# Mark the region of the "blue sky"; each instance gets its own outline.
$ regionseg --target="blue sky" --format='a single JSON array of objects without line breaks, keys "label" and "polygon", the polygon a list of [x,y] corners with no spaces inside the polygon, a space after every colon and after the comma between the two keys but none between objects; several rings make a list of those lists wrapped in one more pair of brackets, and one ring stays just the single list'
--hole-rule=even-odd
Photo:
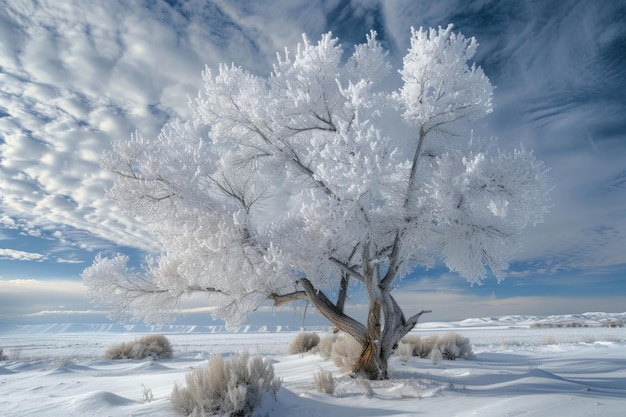
[{"label": "blue sky", "polygon": [[[512,260],[508,278],[499,284],[492,278],[475,287],[443,269],[420,270],[403,280],[397,298],[408,310],[433,308],[429,321],[514,314],[555,314],[594,311],[623,312],[626,308],[626,31],[626,1],[531,0],[527,1],[452,0],[330,1],[300,0],[248,1],[152,0],[95,2],[86,0],[10,0],[0,10],[0,323],[105,320],[103,312],[89,302],[79,276],[98,253],[125,253],[137,261],[160,249],[144,225],[122,213],[104,194],[113,177],[99,167],[98,159],[113,138],[128,138],[135,129],[150,137],[170,118],[190,116],[186,101],[200,89],[202,68],[232,61],[253,72],[267,75],[278,51],[295,47],[305,32],[311,40],[331,30],[348,50],[375,28],[397,69],[409,43],[410,27],[455,24],[455,30],[477,38],[480,44],[476,59],[495,86],[495,110],[478,133],[498,137],[500,146],[508,150],[523,144],[551,168],[553,209],[544,223],[526,233],[523,250]],[[270,320],[295,320],[291,310],[285,310]],[[183,320],[208,321],[206,313],[189,314]],[[185,307],[203,307],[202,300],[194,300]],[[254,320],[266,320],[269,315],[260,313]]]}]

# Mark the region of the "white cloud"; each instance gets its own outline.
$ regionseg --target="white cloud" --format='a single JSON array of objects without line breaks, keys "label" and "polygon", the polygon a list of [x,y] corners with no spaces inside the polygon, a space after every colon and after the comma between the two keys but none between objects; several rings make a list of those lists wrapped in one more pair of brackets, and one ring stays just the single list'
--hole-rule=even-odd
[{"label": "white cloud", "polygon": [[71,259],[57,258],[56,261],[57,263],[74,264],[80,264],[84,263],[84,261],[75,259]]},{"label": "white cloud", "polygon": [[45,259],[45,255],[37,253],[23,251],[10,249],[0,249],[0,259],[8,259],[28,261],[41,261]]},{"label": "white cloud", "polygon": [[98,310],[66,310],[61,309],[57,310],[44,310],[29,314],[25,315],[27,317],[44,317],[64,315],[88,315],[101,314],[102,312]]}]

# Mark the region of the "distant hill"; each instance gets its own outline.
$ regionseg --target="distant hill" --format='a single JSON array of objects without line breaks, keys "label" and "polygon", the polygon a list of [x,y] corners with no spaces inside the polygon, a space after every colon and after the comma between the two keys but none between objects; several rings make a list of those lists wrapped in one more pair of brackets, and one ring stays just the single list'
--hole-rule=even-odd
[{"label": "distant hill", "polygon": [[[37,334],[80,333],[151,333],[155,332],[164,333],[265,333],[282,332],[315,331],[321,332],[332,331],[333,326],[307,326],[303,327],[274,325],[245,325],[232,329],[228,329],[222,325],[204,325],[176,324],[163,326],[139,324],[96,323],[91,324],[81,323],[48,323],[44,324],[11,324],[0,326],[0,332],[5,333]],[[510,327],[544,328],[557,327],[621,327],[626,325],[626,312],[619,313],[588,312],[590,313],[542,316],[528,316],[522,315],[479,318],[469,318],[461,321],[441,322],[425,322],[417,325],[416,330],[493,327],[497,326]]]}]

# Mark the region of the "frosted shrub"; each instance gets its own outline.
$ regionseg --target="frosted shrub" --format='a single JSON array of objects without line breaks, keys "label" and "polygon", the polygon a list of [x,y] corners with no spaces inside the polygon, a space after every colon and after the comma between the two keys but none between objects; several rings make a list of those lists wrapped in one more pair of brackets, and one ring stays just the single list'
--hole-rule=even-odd
[{"label": "frosted shrub", "polygon": [[15,347],[11,349],[10,354],[8,357],[9,360],[15,361],[19,361],[21,357],[22,351],[22,347]]},{"label": "frosted shrub", "polygon": [[310,351],[317,346],[320,342],[320,337],[315,333],[310,333],[300,332],[294,339],[289,346],[288,354],[294,354],[305,353]]},{"label": "frosted shrub", "polygon": [[544,345],[552,345],[556,344],[556,339],[552,336],[548,336],[544,338],[543,338],[541,342]]},{"label": "frosted shrub", "polygon": [[330,357],[339,368],[346,371],[353,369],[359,359],[363,349],[357,340],[347,334],[341,337],[338,337],[334,343],[333,343]]},{"label": "frosted shrub", "polygon": [[339,336],[336,334],[332,334],[321,339],[318,345],[313,350],[313,352],[318,354],[325,359],[330,359],[341,369],[345,371],[352,370],[354,366],[358,361],[363,349],[359,343],[352,336],[348,335]]},{"label": "frosted shrub", "polygon": [[143,359],[149,357],[153,359],[164,359],[171,358],[173,353],[172,347],[168,339],[162,335],[147,335],[133,341],[123,343],[110,347],[105,353],[105,358],[113,360],[118,359]]},{"label": "frosted shrub", "polygon": [[274,377],[274,368],[268,359],[255,356],[250,358],[248,352],[225,359],[220,354],[210,357],[206,368],[197,369],[185,374],[186,387],[175,384],[171,396],[171,400],[177,412],[186,416],[195,415],[202,415],[206,413],[230,417],[241,417],[250,415],[261,404],[264,392],[269,392],[275,397],[281,385],[281,379]]},{"label": "frosted shrub", "polygon": [[333,334],[325,337],[321,339],[317,346],[313,350],[313,352],[319,354],[322,358],[326,359],[330,359],[332,350],[334,344],[337,340],[339,336],[337,334]]},{"label": "frosted shrub", "polygon": [[434,335],[427,338],[422,338],[418,335],[409,335],[402,338],[399,344],[397,353],[403,360],[407,360],[411,356],[416,356],[422,358],[430,358],[434,363],[438,363],[441,359],[454,360],[458,358],[462,358],[466,359],[472,355],[471,345],[469,339],[456,333],[449,333],[444,335],[440,338]]},{"label": "frosted shrub", "polygon": [[469,339],[456,333],[447,333],[438,340],[437,345],[438,350],[440,350],[443,359],[452,360],[459,358],[467,359],[472,356],[472,348]]},{"label": "frosted shrub", "polygon": [[422,338],[418,335],[408,335],[401,339],[398,348],[398,352],[401,357],[416,356],[422,358],[428,358],[431,352],[439,340],[437,336],[431,336],[427,338]]},{"label": "frosted shrub", "polygon": [[443,357],[442,352],[439,348],[435,348],[430,352],[429,356],[428,356],[433,364],[436,365],[440,363]]},{"label": "frosted shrub", "polygon": [[335,381],[332,372],[324,370],[320,370],[314,374],[314,380],[315,386],[318,392],[325,393],[330,395],[334,395],[335,385]]},{"label": "frosted shrub", "polygon": [[400,342],[397,349],[396,354],[400,357],[401,361],[406,362],[413,356],[413,349],[411,345],[407,343],[404,343]]},{"label": "frosted shrub", "polygon": [[3,361],[8,359],[8,357],[4,355],[3,350],[3,348],[0,348],[0,361]]}]

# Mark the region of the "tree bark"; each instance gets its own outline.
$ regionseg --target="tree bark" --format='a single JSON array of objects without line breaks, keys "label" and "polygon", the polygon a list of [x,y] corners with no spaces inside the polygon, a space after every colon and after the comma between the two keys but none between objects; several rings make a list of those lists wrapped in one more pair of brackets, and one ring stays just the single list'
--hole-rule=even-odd
[{"label": "tree bark", "polygon": [[381,343],[381,306],[379,300],[372,300],[368,314],[366,333],[366,341],[359,359],[353,368],[353,372],[357,375],[362,375],[368,379],[375,380],[388,379],[387,365],[388,357],[382,356]]}]

